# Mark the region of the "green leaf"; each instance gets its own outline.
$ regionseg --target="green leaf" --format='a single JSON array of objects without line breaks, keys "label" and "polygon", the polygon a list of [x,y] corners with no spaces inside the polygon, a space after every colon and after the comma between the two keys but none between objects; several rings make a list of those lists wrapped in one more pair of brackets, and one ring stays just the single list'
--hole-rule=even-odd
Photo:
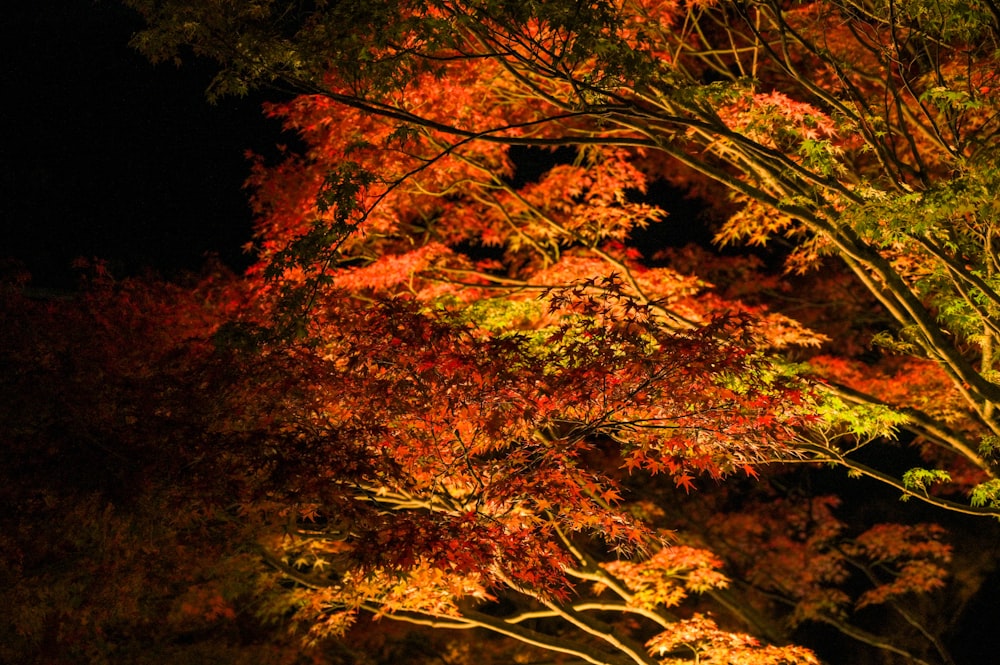
[{"label": "green leaf", "polygon": [[979,507],[1000,508],[1000,479],[991,479],[974,487],[970,494],[970,504],[975,507]]},{"label": "green leaf", "polygon": [[932,470],[917,468],[913,468],[903,474],[902,480],[904,487],[913,491],[926,493],[929,487],[935,483],[941,482],[945,483],[951,481],[950,475],[945,471],[936,469]]}]

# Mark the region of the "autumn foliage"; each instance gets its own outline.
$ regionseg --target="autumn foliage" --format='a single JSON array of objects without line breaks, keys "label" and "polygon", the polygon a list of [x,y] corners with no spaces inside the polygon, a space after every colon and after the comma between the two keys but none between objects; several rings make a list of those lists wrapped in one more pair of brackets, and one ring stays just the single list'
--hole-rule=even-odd
[{"label": "autumn foliage", "polygon": [[[274,83],[299,94],[267,107],[302,143],[276,162],[254,158],[248,183],[257,218],[254,267],[241,277],[213,274],[184,286],[100,278],[69,300],[32,299],[22,283],[4,291],[13,325],[5,327],[7,422],[13,423],[8,467],[36,480],[9,493],[5,576],[14,592],[8,647],[79,660],[134,650],[146,634],[155,637],[149,660],[201,648],[221,658],[391,662],[413,629],[426,640],[411,661],[625,663],[818,663],[820,656],[860,663],[957,663],[966,610],[988,586],[999,514],[996,338],[1000,331],[996,241],[996,11],[989,3],[721,2],[420,2],[316,3],[129,0],[150,25],[135,41],[154,60],[194,52],[220,63],[213,95]],[[715,234],[712,246],[669,241],[695,226]],[[672,215],[670,203],[685,197],[703,212],[698,220]],[[78,558],[71,572],[47,565],[66,552]]]}]

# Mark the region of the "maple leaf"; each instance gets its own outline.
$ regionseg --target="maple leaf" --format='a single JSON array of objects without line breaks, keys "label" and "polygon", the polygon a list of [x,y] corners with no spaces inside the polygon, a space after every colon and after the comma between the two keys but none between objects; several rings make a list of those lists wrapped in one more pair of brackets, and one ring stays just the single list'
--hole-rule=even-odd
[{"label": "maple leaf", "polygon": [[689,492],[696,489],[696,488],[693,482],[693,476],[687,473],[683,473],[674,476],[674,481],[677,486],[684,488],[685,492]]},{"label": "maple leaf", "polygon": [[[738,8],[714,2],[536,3],[459,2],[263,3],[134,2],[151,24],[135,41],[157,58],[188,49],[222,64],[212,90],[239,92],[262,82],[304,92],[266,110],[301,138],[302,152],[254,162],[250,178],[258,262],[236,289],[115,286],[106,265],[91,265],[91,294],[65,309],[66,325],[19,300],[4,332],[12,372],[3,385],[15,406],[44,379],[47,409],[24,425],[29,408],[9,408],[19,449],[44,456],[49,441],[24,446],[22,438],[43,430],[61,443],[123,441],[110,447],[158,483],[162,455],[175,458],[189,496],[157,510],[185,524],[154,542],[223,531],[198,560],[221,561],[253,549],[287,580],[273,583],[272,615],[302,622],[312,642],[344,632],[359,613],[494,631],[587,663],[642,658],[616,636],[577,618],[592,606],[572,601],[571,577],[600,575],[594,564],[655,543],[652,511],[629,512],[632,498],[649,503],[727,497],[687,529],[717,530],[714,542],[754,596],[731,602],[762,631],[788,638],[782,626],[815,618],[856,637],[847,610],[941,588],[949,554],[927,530],[847,524],[835,512],[838,502],[771,475],[764,462],[832,462],[948,511],[997,516],[979,490],[972,506],[913,478],[951,478],[957,492],[989,486],[996,467],[987,449],[1000,392],[994,371],[999,295],[993,237],[1000,173],[991,157],[998,129],[995,24],[988,5],[905,3],[882,15],[833,0],[783,7],[752,1]],[[727,662],[813,662],[804,649],[768,647],[690,612],[678,621],[636,629],[661,658]],[[142,552],[108,501],[47,487],[7,503],[34,506],[44,497]],[[718,581],[710,567],[689,566],[683,583],[660,570],[626,568],[640,605],[663,604]],[[662,246],[672,223],[693,224],[659,189],[699,199],[725,253]],[[856,461],[906,427],[928,468],[906,475]],[[74,527],[72,547],[2,546],[18,566],[96,545]],[[503,618],[471,609],[488,588],[525,613]],[[204,597],[181,605],[222,620],[226,595],[207,585]],[[42,321],[68,334],[76,322],[97,345],[54,341]],[[21,625],[78,638],[54,613]],[[78,614],[120,633],[101,601]],[[930,625],[907,615],[907,622],[949,662]],[[889,650],[918,661],[920,648],[896,644]],[[668,473],[682,493],[661,490],[658,473]],[[727,256],[737,244],[755,246],[754,257]],[[602,578],[628,609],[627,592]],[[190,420],[168,436],[155,427]],[[866,570],[865,591],[849,572]],[[115,579],[93,563],[93,579]],[[748,502],[757,490],[781,495]],[[903,49],[922,58],[883,57]]]}]

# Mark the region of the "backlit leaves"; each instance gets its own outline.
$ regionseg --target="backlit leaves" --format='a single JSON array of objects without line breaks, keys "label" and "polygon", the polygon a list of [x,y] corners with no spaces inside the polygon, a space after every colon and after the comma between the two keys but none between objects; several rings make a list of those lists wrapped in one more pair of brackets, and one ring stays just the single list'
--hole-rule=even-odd
[{"label": "backlit leaves", "polygon": [[813,665],[819,662],[811,651],[797,647],[780,648],[762,644],[751,636],[722,630],[711,618],[697,613],[692,618],[676,622],[670,628],[651,639],[647,644],[651,654],[658,657],[658,662],[667,665],[678,665],[691,662],[723,662],[742,665]]},{"label": "backlit leaves", "polygon": [[[578,616],[592,607],[571,605],[571,577],[601,577],[604,590],[663,629],[649,648],[662,661],[814,662],[805,651],[764,647],[697,612],[693,592],[719,593],[723,563],[696,546],[661,547],[645,511],[628,510],[633,492],[666,499],[717,491],[723,479],[763,479],[765,492],[784,487],[764,462],[830,462],[951,510],[995,505],[994,459],[974,444],[998,434],[996,204],[995,28],[986,8],[967,2],[907,2],[867,7],[835,0],[780,6],[771,3],[527,2],[217,3],[136,1],[151,27],[136,39],[155,57],[173,57],[184,44],[222,64],[217,90],[279,82],[305,94],[269,109],[305,142],[304,154],[256,164],[252,177],[259,262],[248,275],[254,298],[240,322],[223,327],[216,350],[240,358],[213,433],[243,436],[245,445],[218,455],[262,556],[289,581],[275,613],[297,612],[316,640],[344,631],[360,611],[402,618],[430,616],[462,629],[474,610],[460,599],[494,596],[519,608],[502,619],[479,614],[476,625],[507,635],[542,615],[565,628],[531,638],[589,663],[642,651]],[[860,636],[847,622],[855,608],[898,603],[941,587],[950,553],[933,527],[845,523],[835,499],[789,490],[745,507],[736,493],[722,511],[694,526],[726,563],[725,574],[748,585],[749,611],[735,615],[774,637],[783,631],[753,617],[760,607],[795,624],[815,619]],[[650,193],[660,181],[709,200],[716,241],[760,248],[757,261],[646,245],[665,224],[692,222],[667,216]],[[858,460],[904,431],[921,460],[877,470]],[[970,492],[971,506],[938,498],[948,491]],[[582,625],[587,636],[567,643],[550,641]],[[657,608],[684,606],[683,618],[665,620]],[[198,606],[215,608],[208,586]]]}]

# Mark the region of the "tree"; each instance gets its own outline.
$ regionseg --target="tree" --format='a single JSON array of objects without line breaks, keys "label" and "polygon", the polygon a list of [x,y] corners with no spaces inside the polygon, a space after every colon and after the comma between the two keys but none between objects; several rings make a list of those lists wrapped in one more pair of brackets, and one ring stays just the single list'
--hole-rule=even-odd
[{"label": "tree", "polygon": [[[276,165],[258,164],[251,181],[259,214],[255,310],[223,331],[269,412],[248,409],[228,425],[258,435],[229,459],[228,477],[246,479],[244,517],[259,528],[263,556],[291,588],[274,583],[276,609],[308,620],[316,637],[342,629],[357,610],[454,629],[478,626],[589,662],[649,662],[693,657],[808,662],[811,656],[792,647],[760,647],[692,612],[679,619],[663,609],[696,590],[729,600],[737,618],[779,642],[787,637],[752,615],[761,605],[721,593],[714,555],[692,543],[662,549],[653,528],[666,521],[628,514],[613,469],[669,474],[676,488],[691,489],[699,473],[718,478],[762,474],[761,462],[832,462],[948,512],[997,517],[995,337],[998,328],[993,229],[996,16],[990,3],[649,3],[509,2],[229,3],[130,1],[150,22],[136,43],[154,58],[174,57],[185,45],[223,65],[214,92],[239,92],[262,83],[288,86],[304,95],[271,108],[305,139],[307,152]],[[718,549],[718,533],[758,550],[821,555],[806,585],[757,582],[752,591],[786,598],[799,618],[819,619],[904,659],[950,661],[939,637],[896,602],[896,611],[927,637],[930,656],[862,631],[845,619],[847,566],[856,566],[870,585],[855,605],[887,602],[941,585],[949,552],[931,526],[878,526],[846,535],[831,512],[833,500],[814,499],[809,519],[771,500],[775,526],[754,532],[729,508],[715,533],[691,534]],[[762,266],[643,245],[643,230],[665,224],[648,188],[659,181],[711,201],[719,241],[779,245],[787,267],[805,276],[775,275]],[[865,453],[899,429],[908,431],[923,460],[918,466],[881,466]],[[600,583],[616,600],[567,600],[565,583],[572,578]],[[590,612],[636,613],[652,623],[626,636]],[[744,276],[742,294],[728,294],[704,281],[707,274]],[[770,579],[782,565],[763,561],[747,573]],[[466,599],[502,603],[517,610],[484,612]],[[799,524],[799,535],[777,544],[779,525]],[[846,331],[837,309],[867,322]],[[645,564],[616,560],[632,549],[646,553]],[[525,161],[545,161],[536,178],[526,176]],[[791,318],[793,296],[805,302],[800,321]],[[882,351],[864,352],[871,331]],[[787,290],[807,282],[807,295]]]},{"label": "tree", "polygon": [[[718,183],[732,191],[719,239],[761,243],[782,235],[794,243],[790,264],[803,269],[833,255],[876,300],[893,326],[879,340],[943,373],[940,386],[953,391],[968,432],[948,427],[949,412],[907,411],[906,427],[986,476],[975,493],[977,506],[992,505],[991,465],[979,448],[997,435],[991,408],[999,393],[990,378],[995,323],[991,220],[994,136],[992,47],[996,26],[989,5],[931,3],[902,7],[833,2],[780,5],[768,2],[676,4],[546,2],[526,7],[504,3],[369,3],[363,8],[310,8],[278,3],[247,3],[229,15],[210,3],[134,2],[152,23],[135,41],[153,57],[165,58],[183,44],[224,64],[214,90],[228,92],[277,81],[311,94],[274,109],[312,145],[306,161],[258,174],[262,252],[276,271],[289,261],[321,269],[336,259],[397,261],[385,274],[421,274],[448,263],[440,245],[504,247],[504,268],[538,272],[570,253],[599,259],[626,276],[634,271],[607,246],[656,219],[658,212],[633,197],[654,176],[700,192]],[[512,185],[508,146],[576,147],[573,159],[524,192]],[[886,401],[845,387],[839,397],[868,406]],[[816,441],[816,454],[851,466],[835,445]],[[326,242],[345,225],[367,230],[340,243]],[[650,285],[630,284],[646,301],[665,297]]]}]

